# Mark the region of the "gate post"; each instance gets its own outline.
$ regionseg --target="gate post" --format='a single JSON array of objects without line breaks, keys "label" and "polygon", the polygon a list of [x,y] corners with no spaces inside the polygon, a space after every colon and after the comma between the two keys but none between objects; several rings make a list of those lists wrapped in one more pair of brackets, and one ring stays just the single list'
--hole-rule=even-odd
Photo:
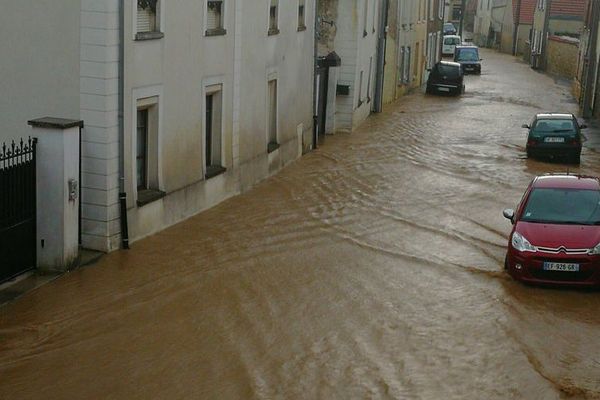
[{"label": "gate post", "polygon": [[65,271],[74,266],[78,257],[79,191],[80,130],[83,126],[83,121],[66,119],[47,117],[28,121],[33,130],[32,136],[38,138],[36,159],[37,180],[36,184],[37,194],[37,267],[41,270]]}]

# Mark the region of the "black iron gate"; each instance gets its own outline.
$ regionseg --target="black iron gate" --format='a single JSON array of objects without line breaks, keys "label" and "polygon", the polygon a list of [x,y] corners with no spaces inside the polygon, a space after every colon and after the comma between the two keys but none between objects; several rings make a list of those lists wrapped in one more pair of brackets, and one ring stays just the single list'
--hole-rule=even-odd
[{"label": "black iron gate", "polygon": [[0,150],[0,283],[24,272],[35,268],[36,262],[36,140],[30,138],[26,143],[22,140],[18,143],[13,142],[9,145],[3,144]]}]

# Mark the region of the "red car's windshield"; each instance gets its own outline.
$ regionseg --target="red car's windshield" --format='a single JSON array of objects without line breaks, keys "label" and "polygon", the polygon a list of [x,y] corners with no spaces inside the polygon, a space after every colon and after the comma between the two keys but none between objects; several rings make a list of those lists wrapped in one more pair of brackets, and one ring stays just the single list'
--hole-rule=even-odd
[{"label": "red car's windshield", "polygon": [[521,221],[543,223],[566,224],[600,225],[600,191],[594,190],[559,189],[549,188],[537,188],[532,190],[521,218]]}]

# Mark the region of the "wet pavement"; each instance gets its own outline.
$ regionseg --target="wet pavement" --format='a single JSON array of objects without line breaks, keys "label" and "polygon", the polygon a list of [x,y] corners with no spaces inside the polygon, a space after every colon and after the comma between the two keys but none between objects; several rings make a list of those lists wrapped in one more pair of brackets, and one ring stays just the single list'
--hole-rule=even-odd
[{"label": "wet pavement", "polygon": [[485,51],[483,75],[466,77],[467,94],[458,98],[411,94],[370,119],[354,134],[328,137],[324,145],[249,192],[149,238],[135,243],[130,251],[110,254],[92,267],[72,272],[0,309],[0,398],[107,398],[300,399],[600,399],[600,293],[536,288],[513,282],[502,270],[510,224],[501,216],[502,209],[515,206],[531,178],[538,173],[566,171],[600,175],[600,132],[588,129],[581,167],[525,159],[525,131],[519,127],[539,111],[577,111],[567,84],[535,72],[512,57]]}]

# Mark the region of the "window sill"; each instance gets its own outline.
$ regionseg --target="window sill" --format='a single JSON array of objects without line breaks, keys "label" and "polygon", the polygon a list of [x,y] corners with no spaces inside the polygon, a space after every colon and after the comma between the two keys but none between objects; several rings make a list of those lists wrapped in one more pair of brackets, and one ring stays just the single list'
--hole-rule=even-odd
[{"label": "window sill", "polygon": [[212,165],[206,167],[205,179],[209,179],[224,173],[226,172],[226,168],[219,165]]},{"label": "window sill", "polygon": [[164,33],[162,32],[137,32],[135,36],[135,40],[138,41],[153,40],[160,39],[164,37]]},{"label": "window sill", "polygon": [[205,36],[207,37],[218,36],[222,36],[226,35],[227,32],[226,29],[222,28],[216,28],[214,29],[209,29],[205,31]]},{"label": "window sill", "polygon": [[302,25],[298,26],[297,31],[299,32],[308,30],[307,29],[307,27],[305,25]]},{"label": "window sill", "polygon": [[267,146],[267,153],[271,153],[278,149],[279,149],[280,146],[279,143],[275,142],[269,142]]},{"label": "window sill", "polygon": [[139,190],[138,188],[138,192],[137,207],[141,207],[148,204],[158,200],[166,196],[166,193],[162,191],[154,189],[145,189]]},{"label": "window sill", "polygon": [[269,28],[268,32],[268,36],[271,36],[276,35],[280,33],[280,30],[277,28]]}]

